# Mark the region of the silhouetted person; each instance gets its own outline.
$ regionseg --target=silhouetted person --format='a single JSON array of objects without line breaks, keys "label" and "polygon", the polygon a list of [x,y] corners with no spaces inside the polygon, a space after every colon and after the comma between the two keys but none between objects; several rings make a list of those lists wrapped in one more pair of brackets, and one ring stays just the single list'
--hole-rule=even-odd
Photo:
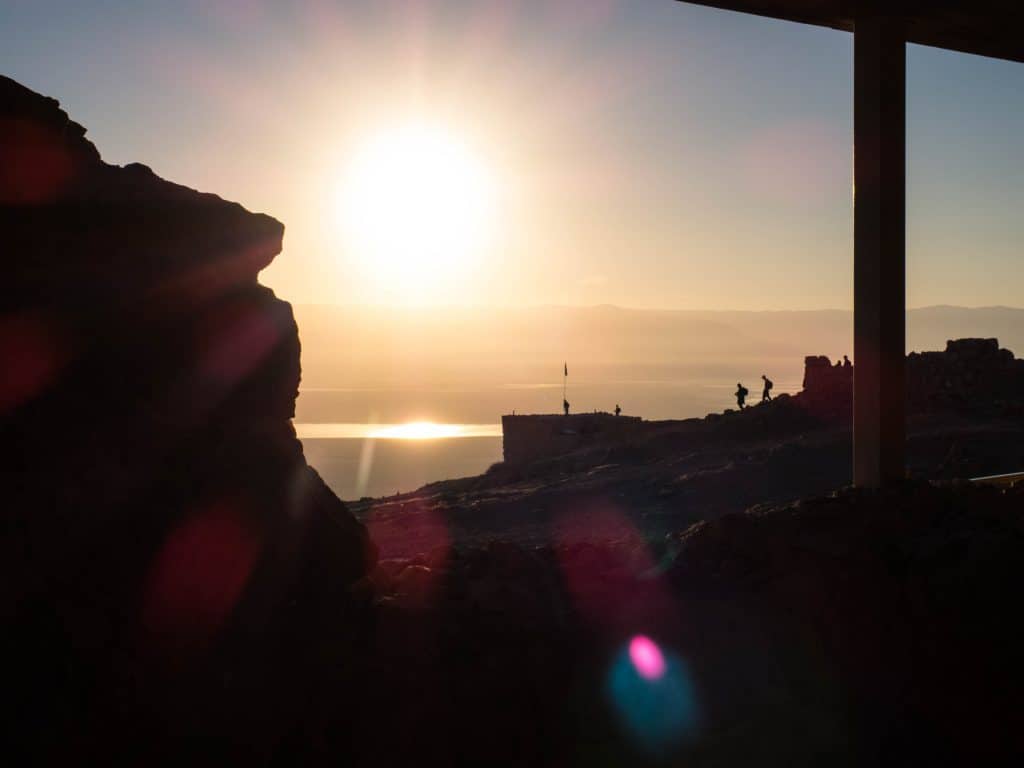
[{"label": "silhouetted person", "polygon": [[621,408],[620,408],[619,404],[616,404],[614,411],[615,416],[619,416],[621,412]]},{"label": "silhouetted person", "polygon": [[844,355],[843,356],[843,366],[844,368],[848,368],[852,367],[851,361],[849,360],[848,356]]},{"label": "silhouetted person", "polygon": [[742,384],[738,382],[737,385],[736,397],[739,408],[742,411],[745,407],[745,400],[747,395],[749,394],[749,390],[745,388]]},{"label": "silhouetted person", "polygon": [[565,399],[563,399],[563,407],[564,413],[567,417],[569,414],[570,406],[569,402]]},{"label": "silhouetted person", "polygon": [[771,401],[772,397],[771,396],[770,391],[773,387],[773,383],[766,375],[762,374],[762,379],[764,383],[762,397],[762,402]]}]

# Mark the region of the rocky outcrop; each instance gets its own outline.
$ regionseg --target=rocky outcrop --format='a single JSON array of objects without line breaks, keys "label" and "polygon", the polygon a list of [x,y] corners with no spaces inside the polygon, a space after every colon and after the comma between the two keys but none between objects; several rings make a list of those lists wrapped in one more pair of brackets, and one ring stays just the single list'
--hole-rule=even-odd
[{"label": "rocky outcrop", "polygon": [[[22,725],[27,735],[67,725],[65,746],[101,738],[97,722],[60,723],[65,701],[110,722],[130,713],[135,726],[153,727],[177,708],[190,723],[223,706],[241,706],[295,671],[289,664],[312,620],[340,614],[353,585],[372,565],[375,556],[365,531],[307,464],[291,424],[300,378],[300,342],[291,307],[257,282],[258,273],[282,250],[283,224],[208,194],[164,181],[143,165],[110,166],[56,102],[0,76],[0,229],[4,278],[0,288],[0,474],[4,489],[2,608],[19,651],[12,690],[38,706]],[[197,671],[216,656],[225,676],[212,682]]]},{"label": "rocky outcrop", "polygon": [[1024,360],[1016,359],[1012,351],[1000,348],[998,339],[951,339],[943,352],[910,353],[907,358],[907,385],[908,405],[912,411],[922,411],[943,409],[1005,411],[1024,416]]},{"label": "rocky outcrop", "polygon": [[[998,340],[966,338],[948,341],[944,351],[912,352],[906,358],[906,387],[908,413],[913,414],[948,412],[963,412],[1001,414],[1018,417],[1024,414],[1024,360],[1016,359],[1011,351],[1000,348]],[[799,401],[813,412],[838,419],[850,419],[853,393],[853,366],[833,365],[825,356],[808,356],[805,360],[805,377]]]},{"label": "rocky outcrop", "polygon": [[799,394],[800,402],[814,413],[837,419],[849,418],[852,405],[853,387],[853,367],[838,362],[833,366],[828,356],[806,356],[805,361],[805,371],[802,390]]}]

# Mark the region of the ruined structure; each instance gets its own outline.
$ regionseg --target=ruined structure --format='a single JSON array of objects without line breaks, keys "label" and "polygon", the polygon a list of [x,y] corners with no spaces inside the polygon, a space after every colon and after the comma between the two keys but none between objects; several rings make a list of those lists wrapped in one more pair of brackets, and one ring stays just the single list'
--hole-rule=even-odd
[{"label": "ruined structure", "polygon": [[1016,359],[1012,351],[1000,348],[998,339],[964,339],[948,341],[945,351],[911,353],[907,358],[907,389],[908,407],[912,413],[940,409],[971,410],[991,410],[1024,413],[1024,360]]},{"label": "ruined structure", "polygon": [[[942,411],[980,411],[993,413],[1020,414],[1024,405],[1024,360],[1016,359],[1012,351],[1000,348],[998,339],[968,339],[949,340],[944,351],[911,352],[906,358],[906,397],[908,414]],[[827,356],[808,356],[805,360],[803,391],[799,394],[800,402],[816,413],[837,418],[849,418],[853,396],[853,368],[832,364]]]},{"label": "ruined structure", "polygon": [[[1015,358],[1012,351],[1000,348],[997,339],[964,339],[948,341],[945,350],[909,354],[906,358],[907,414],[968,413],[977,415],[1016,418],[1024,417],[1024,360]],[[622,446],[636,439],[645,439],[662,430],[699,429],[693,420],[681,422],[649,421],[604,413],[591,414],[502,416],[505,464],[516,466],[561,456],[584,448]],[[758,405],[740,413],[726,412],[732,418],[720,424],[720,414],[709,414],[705,420],[721,434],[767,434],[789,429],[808,429],[811,425],[848,427],[853,416],[854,366],[834,363],[826,356],[806,356],[802,391],[792,397],[782,395],[771,404]]]},{"label": "ruined structure", "polygon": [[805,370],[802,390],[799,396],[804,407],[818,415],[834,418],[848,418],[852,406],[853,386],[853,366],[833,365],[828,356],[806,356],[805,361]]},{"label": "ruined structure", "polygon": [[618,416],[607,413],[583,413],[567,415],[506,415],[502,416],[504,462],[511,464],[521,464],[547,457],[562,455],[600,441],[618,441],[626,439],[640,428],[642,423],[640,417]]}]

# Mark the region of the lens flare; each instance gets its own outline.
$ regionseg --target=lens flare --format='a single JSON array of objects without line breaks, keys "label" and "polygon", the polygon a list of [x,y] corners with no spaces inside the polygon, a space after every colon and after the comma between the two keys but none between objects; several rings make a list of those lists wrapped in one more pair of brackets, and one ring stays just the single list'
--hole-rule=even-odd
[{"label": "lens flare", "polygon": [[68,356],[52,324],[44,318],[27,315],[0,316],[0,370],[4,371],[0,379],[0,415],[20,406],[40,394],[55,381]]},{"label": "lens flare", "polygon": [[613,710],[626,734],[639,749],[650,754],[664,756],[693,739],[699,727],[699,707],[696,691],[684,661],[673,653],[663,651],[655,641],[643,635],[635,635],[616,657],[610,669],[607,681],[607,692]]},{"label": "lens flare", "polygon": [[152,562],[145,590],[142,620],[157,646],[186,648],[202,644],[211,639],[225,622],[243,593],[262,550],[261,538],[248,521],[245,509],[230,502],[217,502],[204,507],[169,534]]},{"label": "lens flare", "polygon": [[642,677],[648,680],[658,680],[664,675],[666,666],[664,657],[659,647],[648,637],[641,635],[636,635],[629,643],[629,657],[637,671]]}]

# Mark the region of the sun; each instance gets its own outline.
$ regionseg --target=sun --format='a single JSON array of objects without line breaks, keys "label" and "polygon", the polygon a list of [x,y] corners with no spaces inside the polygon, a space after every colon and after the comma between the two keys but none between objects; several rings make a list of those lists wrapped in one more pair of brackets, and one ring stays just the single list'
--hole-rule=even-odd
[{"label": "sun", "polygon": [[338,217],[348,255],[375,284],[377,290],[410,298],[426,298],[469,272],[479,258],[493,232],[495,213],[495,184],[480,153],[466,140],[442,126],[423,123],[410,123],[378,132],[356,146],[343,172]]}]

